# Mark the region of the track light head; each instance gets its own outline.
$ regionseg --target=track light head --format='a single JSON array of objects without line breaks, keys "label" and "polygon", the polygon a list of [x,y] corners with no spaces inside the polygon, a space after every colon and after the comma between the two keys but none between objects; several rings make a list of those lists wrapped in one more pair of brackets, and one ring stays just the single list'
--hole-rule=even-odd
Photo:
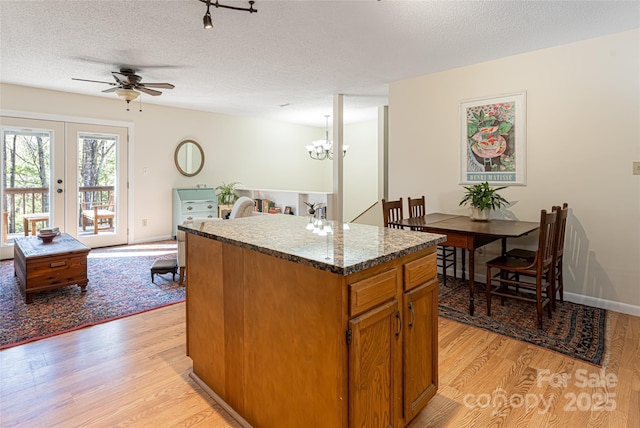
[{"label": "track light head", "polygon": [[209,29],[213,28],[212,20],[209,11],[207,11],[203,18],[204,29]]},{"label": "track light head", "polygon": [[209,7],[210,7],[210,3],[211,2],[207,1],[207,9],[206,13],[203,18],[204,29],[209,29],[213,28],[213,25],[211,17]]}]

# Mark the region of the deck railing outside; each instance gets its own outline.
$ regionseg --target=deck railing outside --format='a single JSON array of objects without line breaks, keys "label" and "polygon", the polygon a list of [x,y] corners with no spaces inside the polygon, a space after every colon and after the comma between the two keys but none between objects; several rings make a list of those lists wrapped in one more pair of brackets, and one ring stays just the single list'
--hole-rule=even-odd
[{"label": "deck railing outside", "polygon": [[[24,216],[31,214],[42,214],[49,213],[50,201],[50,188],[8,188],[4,189],[3,220],[3,242],[6,242],[7,235],[24,233]],[[95,205],[104,205],[113,200],[114,186],[84,186],[78,188],[78,202],[79,214],[82,208],[82,203],[86,201],[86,208],[88,209]],[[78,220],[78,227],[80,227],[80,214]]]}]

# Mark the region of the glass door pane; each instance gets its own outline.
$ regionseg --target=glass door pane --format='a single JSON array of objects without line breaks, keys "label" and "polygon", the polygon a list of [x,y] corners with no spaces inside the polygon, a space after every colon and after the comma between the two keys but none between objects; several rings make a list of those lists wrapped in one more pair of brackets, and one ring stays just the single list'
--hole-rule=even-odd
[{"label": "glass door pane", "polygon": [[80,134],[78,138],[78,193],[81,212],[79,222],[79,235],[105,233],[114,233],[117,226],[117,220],[114,209],[114,196],[116,180],[116,158],[117,136]]},{"label": "glass door pane", "polygon": [[17,236],[36,235],[38,229],[48,226],[51,201],[49,183],[51,174],[50,159],[52,132],[47,130],[35,130],[4,128],[2,133],[3,137],[3,218],[6,222],[3,226],[6,230],[6,236],[3,231],[3,243],[9,243]]}]

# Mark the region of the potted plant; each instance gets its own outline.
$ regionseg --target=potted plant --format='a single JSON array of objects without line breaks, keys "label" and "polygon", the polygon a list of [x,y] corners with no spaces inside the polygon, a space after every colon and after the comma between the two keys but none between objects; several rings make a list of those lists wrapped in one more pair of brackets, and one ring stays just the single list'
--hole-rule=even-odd
[{"label": "potted plant", "polygon": [[225,184],[227,183],[221,182],[223,183],[215,188],[218,199],[218,204],[227,206],[235,204],[234,203],[239,198],[239,194],[235,193],[235,188],[241,183],[235,182]]},{"label": "potted plant", "polygon": [[466,205],[470,205],[472,213],[471,214],[471,219],[479,221],[489,221],[489,214],[492,209],[498,209],[504,205],[509,204],[509,202],[498,193],[498,191],[506,188],[505,186],[496,188],[491,188],[487,182],[483,182],[469,187],[465,186],[466,192],[459,204],[461,206]]}]

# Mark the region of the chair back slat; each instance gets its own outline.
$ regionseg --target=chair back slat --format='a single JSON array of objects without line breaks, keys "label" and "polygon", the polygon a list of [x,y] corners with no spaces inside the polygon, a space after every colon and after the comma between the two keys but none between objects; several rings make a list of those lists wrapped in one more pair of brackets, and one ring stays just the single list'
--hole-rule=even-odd
[{"label": "chair back slat", "polygon": [[398,201],[387,201],[382,198],[383,218],[384,227],[397,228],[402,228],[401,226],[393,225],[388,223],[401,220],[403,217],[403,210],[402,197]]},{"label": "chair back slat", "polygon": [[556,260],[561,259],[563,255],[563,251],[565,238],[566,225],[568,214],[568,204],[564,202],[562,208],[558,206],[553,208],[557,212],[556,228],[554,242],[554,255]]},{"label": "chair back slat", "polygon": [[555,211],[548,213],[544,208],[541,212],[541,216],[539,232],[539,239],[537,255],[538,273],[540,274],[550,267],[554,259],[554,245],[553,247],[555,228],[557,215]]},{"label": "chair back slat", "polygon": [[409,216],[410,218],[423,216],[426,214],[425,201],[425,197],[424,195],[420,198],[414,198],[408,197],[408,202]]}]

